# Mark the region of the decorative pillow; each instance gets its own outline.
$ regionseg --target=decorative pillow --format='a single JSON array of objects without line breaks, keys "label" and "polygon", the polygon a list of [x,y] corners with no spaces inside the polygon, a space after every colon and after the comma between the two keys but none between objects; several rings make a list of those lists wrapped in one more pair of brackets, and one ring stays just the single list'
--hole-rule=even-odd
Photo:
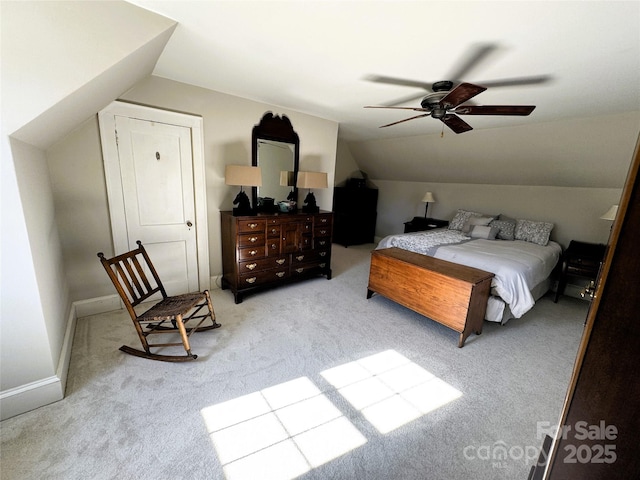
[{"label": "decorative pillow", "polygon": [[491,221],[488,226],[497,228],[498,230],[497,238],[504,240],[514,240],[515,236],[516,220],[510,219],[507,217],[500,216],[500,219]]},{"label": "decorative pillow", "polygon": [[456,214],[449,224],[449,229],[456,230],[462,230],[465,224],[470,217],[479,217],[483,216],[483,214],[476,212],[469,211],[458,209]]},{"label": "decorative pillow", "polygon": [[544,246],[548,244],[550,234],[555,224],[552,223],[518,219],[516,224],[515,235],[515,240],[522,240]]},{"label": "decorative pillow", "polygon": [[474,226],[487,226],[495,217],[481,216],[482,217],[475,216],[471,216],[465,223],[461,231],[464,233],[470,233]]},{"label": "decorative pillow", "polygon": [[494,240],[499,230],[498,228],[489,226],[481,225],[474,225],[469,235],[473,238],[479,238],[491,240]]}]

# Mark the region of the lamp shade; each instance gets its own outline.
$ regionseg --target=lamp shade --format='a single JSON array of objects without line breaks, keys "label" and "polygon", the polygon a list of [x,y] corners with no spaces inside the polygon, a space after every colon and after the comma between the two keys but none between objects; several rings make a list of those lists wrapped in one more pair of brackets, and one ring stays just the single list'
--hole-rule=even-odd
[{"label": "lamp shade", "polygon": [[237,165],[227,165],[225,171],[225,185],[246,186],[262,186],[262,181],[261,171],[260,167]]},{"label": "lamp shade", "polygon": [[292,171],[281,171],[280,174],[280,186],[294,186],[294,172]]},{"label": "lamp shade", "polygon": [[327,188],[328,186],[327,173],[323,172],[298,172],[297,187],[300,188],[314,189],[315,188]]},{"label": "lamp shade", "polygon": [[611,221],[615,220],[617,214],[618,206],[619,205],[612,205],[607,212],[606,212],[599,218],[606,220],[611,220]]},{"label": "lamp shade", "polygon": [[435,202],[435,199],[432,192],[426,192],[423,198],[422,197],[422,202],[426,202],[431,203]]}]

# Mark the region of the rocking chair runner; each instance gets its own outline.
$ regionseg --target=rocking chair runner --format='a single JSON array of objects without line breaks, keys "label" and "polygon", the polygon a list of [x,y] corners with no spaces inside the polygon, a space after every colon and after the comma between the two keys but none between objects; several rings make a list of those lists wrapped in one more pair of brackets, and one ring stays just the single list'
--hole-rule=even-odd
[{"label": "rocking chair runner", "polygon": [[[155,360],[175,362],[193,360],[198,357],[191,352],[189,340],[192,333],[221,327],[217,322],[208,290],[173,296],[168,296],[156,271],[141,241],[137,241],[138,248],[107,260],[102,252],[97,254],[100,260],[126,307],[131,317],[143,347],[144,351],[124,345],[119,349],[126,353]],[[179,333],[182,342],[150,344],[146,338],[153,334],[172,334]],[[160,291],[163,299],[139,316],[133,308]],[[182,345],[187,355],[162,355],[151,352],[150,347],[164,347]],[[211,320],[211,325],[202,326],[207,319]],[[145,267],[153,277],[149,278],[145,272]],[[196,325],[187,327],[192,320]],[[206,306],[206,311],[201,312]]]}]

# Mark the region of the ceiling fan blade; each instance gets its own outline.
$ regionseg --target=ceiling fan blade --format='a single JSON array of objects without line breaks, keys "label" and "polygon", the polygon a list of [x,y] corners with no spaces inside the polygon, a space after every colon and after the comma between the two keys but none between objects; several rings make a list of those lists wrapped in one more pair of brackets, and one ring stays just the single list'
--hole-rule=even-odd
[{"label": "ceiling fan blade", "polygon": [[421,99],[425,96],[425,92],[420,92],[420,93],[405,97],[394,100],[389,102],[386,102],[382,105],[389,106],[394,106],[401,105],[409,103],[413,103],[415,101],[419,99]]},{"label": "ceiling fan blade", "polygon": [[476,85],[468,83],[461,83],[440,100],[439,104],[444,108],[453,108],[465,102],[480,93],[486,90],[486,87]]},{"label": "ceiling fan blade", "polygon": [[487,87],[487,88],[517,86],[532,85],[543,84],[553,79],[550,75],[541,75],[537,76],[522,77],[507,79],[501,79],[488,81],[478,82]]},{"label": "ceiling fan blade", "polygon": [[367,75],[364,79],[372,82],[412,87],[421,88],[426,90],[431,91],[431,84],[423,82],[406,79],[385,76],[375,75]]},{"label": "ceiling fan blade", "polygon": [[472,130],[473,128],[463,120],[454,114],[447,114],[440,120],[444,123],[452,130],[457,134],[463,133]]},{"label": "ceiling fan blade", "polygon": [[531,105],[527,106],[521,105],[480,105],[482,106],[471,105],[467,106],[463,105],[455,109],[455,113],[461,115],[496,115],[519,116],[528,116],[536,107]]},{"label": "ceiling fan blade", "polygon": [[425,112],[430,112],[431,110],[427,108],[417,107],[410,107],[390,106],[364,106],[364,108],[370,108],[391,109],[409,110]]},{"label": "ceiling fan blade", "polygon": [[401,123],[411,120],[423,117],[426,117],[430,115],[427,113],[425,114],[419,115],[402,120],[385,125],[380,126],[379,128],[383,128],[395,125]]},{"label": "ceiling fan blade", "polygon": [[472,46],[460,63],[448,76],[444,77],[453,81],[458,81],[466,76],[466,74],[490,54],[499,47],[495,44],[477,44]]}]

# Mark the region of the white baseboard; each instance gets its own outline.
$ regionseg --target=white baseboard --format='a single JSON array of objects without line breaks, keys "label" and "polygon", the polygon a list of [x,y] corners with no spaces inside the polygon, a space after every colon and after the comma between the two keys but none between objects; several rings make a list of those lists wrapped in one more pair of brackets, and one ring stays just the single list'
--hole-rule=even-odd
[{"label": "white baseboard", "polygon": [[211,276],[210,279],[210,286],[209,290],[217,289],[221,289],[221,285],[222,275],[218,275],[216,276]]},{"label": "white baseboard", "polygon": [[3,420],[63,399],[65,391],[77,319],[86,316],[116,310],[121,308],[119,295],[111,295],[82,301],[74,302],[70,308],[65,334],[56,371],[56,375],[45,378],[0,392],[0,419]]},{"label": "white baseboard", "polygon": [[56,370],[56,375],[0,392],[0,419],[3,420],[60,400],[64,397],[75,329],[77,318],[77,312],[76,303],[71,305],[59,360]]},{"label": "white baseboard", "polygon": [[98,314],[121,309],[122,307],[121,301],[118,294],[108,295],[109,296],[98,297],[91,299],[74,302],[77,318],[81,318],[86,316]]}]

